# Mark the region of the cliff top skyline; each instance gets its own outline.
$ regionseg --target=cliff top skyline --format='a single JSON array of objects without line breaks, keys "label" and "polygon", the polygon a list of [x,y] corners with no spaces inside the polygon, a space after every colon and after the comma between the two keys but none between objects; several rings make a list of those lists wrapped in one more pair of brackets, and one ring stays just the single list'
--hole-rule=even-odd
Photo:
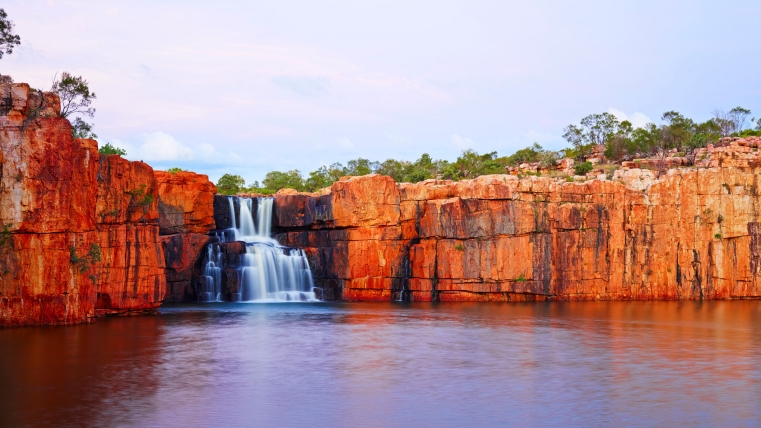
[{"label": "cliff top skyline", "polygon": [[241,4],[224,0],[216,4],[169,1],[159,5],[140,1],[117,5],[94,2],[9,2],[4,5],[23,41],[13,54],[3,58],[3,73],[42,89],[48,89],[56,72],[66,71],[86,77],[97,94],[95,128],[101,144],[108,142],[127,149],[129,159],[144,160],[157,168],[180,167],[208,174],[213,181],[225,173],[239,174],[248,180],[260,180],[270,169],[312,171],[321,165],[361,157],[382,160],[391,157],[413,160],[426,151],[436,158],[454,159],[465,148],[509,154],[536,141],[548,148],[563,148],[562,128],[588,114],[607,111],[638,125],[657,120],[664,111],[675,110],[697,119],[709,119],[712,109],[742,106],[761,114],[760,57],[761,5],[751,0],[722,5],[706,2],[626,2],[614,5],[595,1],[560,6],[549,2],[417,2],[329,3],[292,2]]}]

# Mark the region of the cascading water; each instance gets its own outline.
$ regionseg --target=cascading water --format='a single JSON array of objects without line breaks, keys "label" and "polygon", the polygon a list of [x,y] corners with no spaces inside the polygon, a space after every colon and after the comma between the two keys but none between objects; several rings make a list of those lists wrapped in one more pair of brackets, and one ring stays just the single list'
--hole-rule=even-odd
[{"label": "cascading water", "polygon": [[199,290],[200,298],[203,301],[221,301],[221,292],[222,276],[221,259],[222,255],[219,246],[213,245],[209,245],[207,251],[207,261],[204,267],[203,275],[207,278],[206,279],[203,290]]},{"label": "cascading water", "polygon": [[[239,292],[230,300],[255,301],[317,301],[312,278],[304,250],[280,246],[278,242],[270,237],[271,231],[273,202],[273,198],[257,198],[256,224],[252,214],[253,199],[247,198],[229,197],[232,228],[217,232],[217,236],[221,242],[242,241],[246,243],[246,253],[242,255],[239,264],[236,268],[238,274]],[[222,256],[218,245],[213,244],[209,246],[206,265],[204,269],[205,285],[198,294],[202,301],[221,301],[222,285]],[[240,212],[236,222],[234,202],[238,202]]]}]

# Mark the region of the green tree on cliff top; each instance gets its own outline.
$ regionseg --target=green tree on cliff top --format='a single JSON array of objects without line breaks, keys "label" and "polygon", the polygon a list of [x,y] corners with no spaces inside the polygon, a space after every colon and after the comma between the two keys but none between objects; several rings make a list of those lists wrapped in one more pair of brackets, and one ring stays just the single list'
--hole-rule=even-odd
[{"label": "green tree on cliff top", "polygon": [[225,174],[217,181],[217,189],[220,194],[232,195],[236,194],[242,190],[245,186],[245,181],[242,177],[238,175]]},{"label": "green tree on cliff top", "polygon": [[[55,93],[60,97],[61,105],[61,117],[68,118],[73,115],[81,115],[93,118],[96,110],[91,105],[92,101],[96,98],[96,94],[90,91],[88,82],[82,76],[74,76],[67,72],[62,72],[59,79],[56,73],[51,91]],[[93,125],[86,122],[77,116],[74,120],[71,120],[72,128],[72,134],[74,138],[90,138],[94,139],[98,136],[92,132]]]},{"label": "green tree on cliff top", "polygon": [[2,58],[4,54],[11,54],[14,47],[20,45],[20,36],[13,34],[13,30],[14,26],[13,22],[7,19],[7,13],[0,7],[0,58]]},{"label": "green tree on cliff top", "polygon": [[99,148],[99,154],[104,155],[114,155],[125,156],[126,154],[126,150],[124,149],[113,146],[111,143],[106,143],[105,145]]}]

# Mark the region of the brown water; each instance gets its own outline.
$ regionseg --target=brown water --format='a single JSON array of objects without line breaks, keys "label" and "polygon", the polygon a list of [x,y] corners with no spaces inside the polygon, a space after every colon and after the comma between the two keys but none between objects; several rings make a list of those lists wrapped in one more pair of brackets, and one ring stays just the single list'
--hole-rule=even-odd
[{"label": "brown water", "polygon": [[0,426],[364,426],[761,426],[761,301],[732,302],[648,302],[492,304],[310,304],[218,304],[169,306],[158,316],[104,319],[90,326],[0,329]]}]

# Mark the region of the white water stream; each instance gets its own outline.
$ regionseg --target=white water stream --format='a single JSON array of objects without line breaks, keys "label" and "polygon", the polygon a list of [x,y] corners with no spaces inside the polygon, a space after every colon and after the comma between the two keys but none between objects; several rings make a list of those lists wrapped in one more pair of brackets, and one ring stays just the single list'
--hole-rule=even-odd
[{"label": "white water stream", "polygon": [[[284,247],[271,237],[273,198],[257,198],[256,223],[252,214],[253,199],[247,198],[229,197],[232,223],[233,228],[216,235],[223,241],[242,241],[246,243],[246,254],[242,255],[241,265],[236,267],[241,292],[236,294],[231,300],[262,302],[302,301],[317,301],[312,277],[304,251],[300,249]],[[222,279],[223,259],[219,245],[211,244],[208,251],[207,261],[203,274],[206,278],[206,290],[199,293],[202,301],[222,301]],[[235,213],[235,198],[241,210],[236,224]]]}]

